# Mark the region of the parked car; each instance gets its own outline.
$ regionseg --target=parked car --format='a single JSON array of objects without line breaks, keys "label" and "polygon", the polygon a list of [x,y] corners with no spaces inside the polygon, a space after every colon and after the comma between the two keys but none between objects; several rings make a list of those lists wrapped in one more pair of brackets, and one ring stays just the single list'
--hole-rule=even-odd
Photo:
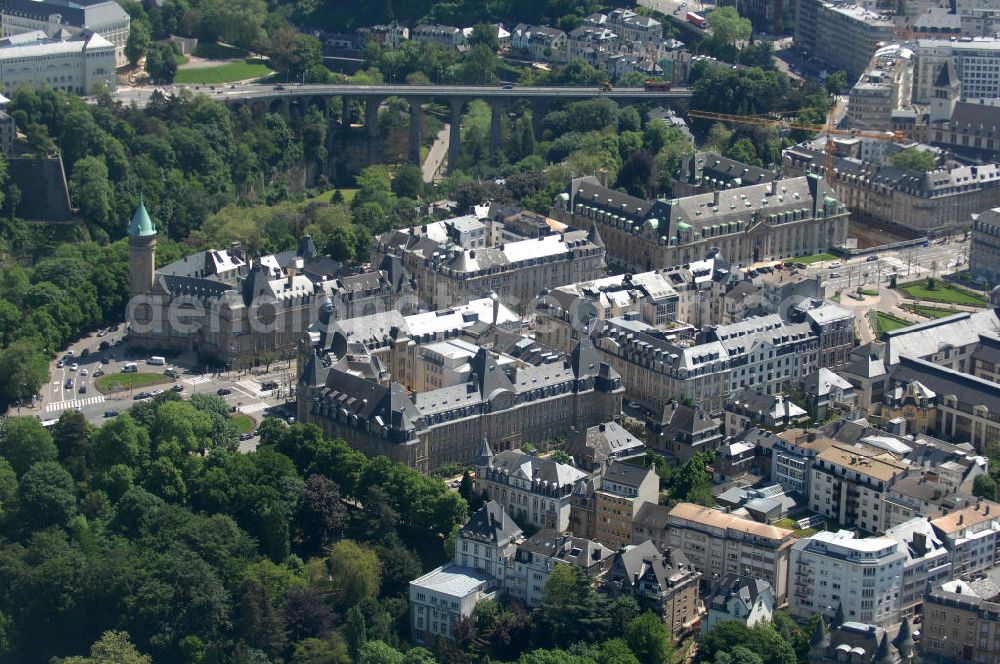
[{"label": "parked car", "polygon": [[113,410],[109,410],[104,412],[104,417],[106,418],[110,418],[115,417],[119,414],[118,411]]},{"label": "parked car", "polygon": [[834,279],[839,278],[842,276],[841,274],[836,272],[832,272],[829,276]]},{"label": "parked car", "polygon": [[58,368],[63,368],[65,364],[63,360],[58,360],[56,366]]},{"label": "parked car", "polygon": [[98,369],[93,373],[93,377],[97,378],[98,377],[105,375],[105,373],[102,369]]},{"label": "parked car", "polygon": [[277,381],[266,381],[262,383],[261,388],[264,391],[269,391],[276,390],[279,386]]},{"label": "parked car", "polygon": [[111,360],[110,358],[106,357],[105,357],[101,359],[101,363],[105,365],[109,364]]},{"label": "parked car", "polygon": [[217,391],[217,395],[220,396],[224,396],[228,395],[232,393],[232,390],[228,388],[219,388]]},{"label": "parked car", "polygon": [[878,260],[878,256],[873,254],[874,255],[870,255],[866,258],[866,262],[873,262]]},{"label": "parked car", "polygon": [[165,376],[175,379],[179,377],[179,372],[174,368],[172,367],[165,370],[164,373]]},{"label": "parked car", "polygon": [[180,392],[184,390],[184,386],[180,384],[174,384],[171,389],[172,391],[176,392]]},{"label": "parked car", "polygon": [[239,438],[240,441],[244,441],[252,439],[254,437],[254,433],[252,432],[247,432],[240,435]]},{"label": "parked car", "polygon": [[150,398],[153,395],[148,392],[142,391],[144,392],[140,392],[134,396],[134,400],[141,400]]}]

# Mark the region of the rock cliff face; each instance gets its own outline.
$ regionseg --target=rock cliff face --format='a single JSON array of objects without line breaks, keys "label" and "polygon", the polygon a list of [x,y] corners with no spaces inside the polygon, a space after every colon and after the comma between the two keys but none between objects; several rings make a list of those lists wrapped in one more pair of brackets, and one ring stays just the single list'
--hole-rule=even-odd
[{"label": "rock cliff face", "polygon": [[60,156],[46,158],[14,157],[8,158],[8,170],[11,181],[20,191],[20,197],[15,215],[25,220],[48,221],[68,221],[72,219],[71,205],[66,177]]}]

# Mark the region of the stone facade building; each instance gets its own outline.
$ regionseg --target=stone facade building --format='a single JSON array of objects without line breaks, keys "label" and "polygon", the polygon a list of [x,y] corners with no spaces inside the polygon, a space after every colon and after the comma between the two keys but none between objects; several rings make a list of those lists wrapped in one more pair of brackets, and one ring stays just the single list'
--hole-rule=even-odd
[{"label": "stone facade building", "polygon": [[594,177],[574,178],[568,192],[560,195],[550,212],[552,217],[578,228],[587,228],[596,223],[606,248],[608,262],[636,272],[686,264],[699,260],[715,251],[734,263],[748,264],[763,260],[780,259],[822,252],[846,242],[848,209],[836,199],[834,189],[817,176],[810,175],[669,200],[646,201],[605,187]]},{"label": "stone facade building", "polygon": [[589,482],[584,482],[577,486],[571,501],[571,524],[575,534],[594,540],[608,547],[616,550],[632,542],[633,520],[644,505],[657,502],[659,497],[659,479],[654,469],[617,462],[612,462]]},{"label": "stone facade building", "polygon": [[321,303],[330,308],[331,314],[350,317],[412,303],[410,284],[398,265],[386,264],[384,270],[362,273],[344,270],[339,262],[320,256],[308,235],[303,237],[297,249],[251,260],[237,243],[227,250],[200,251],[160,268],[155,268],[156,228],[141,202],[128,226],[130,302],[127,311],[131,347],[173,353],[192,351],[202,359],[235,368],[249,368],[267,356],[292,357]]},{"label": "stone facade building", "polygon": [[[882,166],[852,158],[836,157],[833,184],[838,196],[850,209],[852,218],[860,221],[898,226],[913,232],[934,234],[953,230],[968,223],[972,214],[1000,205],[1000,164],[988,164],[957,167],[926,172],[904,171],[891,166]],[[825,172],[825,157],[821,151],[805,146],[796,146],[783,152],[783,163],[788,173]]]},{"label": "stone facade building", "polygon": [[540,291],[553,286],[599,278],[605,273],[605,249],[597,231],[569,230],[559,233],[546,229],[539,237],[525,238],[505,228],[502,221],[481,221],[472,215],[406,229],[389,231],[377,237],[373,245],[372,262],[377,265],[387,256],[398,257],[417,285],[417,293],[427,307],[440,308],[461,304],[491,290],[499,294],[504,301],[522,310],[528,310]]},{"label": "stone facade building", "polygon": [[[299,352],[298,421],[318,424],[327,435],[341,438],[370,456],[383,455],[427,472],[444,463],[472,464],[484,436],[499,450],[515,449],[527,442],[544,442],[571,431],[618,418],[623,391],[620,376],[603,361],[590,343],[583,341],[568,358],[510,330],[521,328],[518,317],[500,304],[495,295],[460,307],[405,317],[396,312],[336,321],[328,304],[321,309],[318,323],[306,334]],[[461,372],[458,380],[441,381],[442,387],[420,392],[405,385],[434,386],[430,381],[414,382],[415,373],[430,360],[423,353],[428,344],[462,341],[477,347],[455,371]],[[440,369],[443,377],[444,368],[431,362],[425,370]],[[453,346],[459,353],[469,346]]]},{"label": "stone facade building", "polygon": [[1000,283],[1000,206],[985,211],[978,215],[973,222],[971,232],[969,258],[969,269],[976,277],[985,279],[992,284]]},{"label": "stone facade building", "polygon": [[924,601],[923,622],[921,626],[921,648],[926,660],[967,664],[1000,664],[1000,589],[995,574],[988,577],[968,581],[959,579],[951,580],[935,585],[928,589]]},{"label": "stone facade building", "polygon": [[[41,30],[50,38],[63,31],[75,36],[84,33],[96,33],[114,47],[113,68],[124,66],[127,62],[124,51],[130,30],[130,16],[115,0],[6,0],[0,16],[4,37]],[[84,94],[91,93],[89,87]]]},{"label": "stone facade building", "polygon": [[0,40],[0,89],[12,96],[19,87],[24,86],[35,89],[49,88],[79,95],[90,95],[99,87],[114,92],[117,82],[114,44],[98,34],[86,32],[69,37],[47,37],[41,30],[7,37]]},{"label": "stone facade building", "polygon": [[702,612],[699,597],[699,582],[702,575],[679,548],[669,548],[661,551],[651,541],[625,546],[615,554],[609,570],[602,580],[602,587],[614,595],[634,596],[641,609],[652,611],[660,617],[675,641],[679,641],[693,630]]}]

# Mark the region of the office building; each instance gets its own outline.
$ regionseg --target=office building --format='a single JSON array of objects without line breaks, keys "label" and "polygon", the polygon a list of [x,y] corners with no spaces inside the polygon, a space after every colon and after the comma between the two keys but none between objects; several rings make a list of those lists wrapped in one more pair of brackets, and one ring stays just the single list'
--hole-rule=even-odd
[{"label": "office building", "polygon": [[961,99],[966,101],[995,99],[1000,98],[1000,38],[991,36],[980,38],[965,37],[955,40],[940,40],[918,39],[914,45],[915,69],[913,102],[924,104],[930,103],[934,97],[934,89],[941,72],[948,62],[952,62],[961,84]]},{"label": "office building", "polygon": [[[681,503],[669,510],[666,518],[668,546],[683,551],[694,566],[707,579],[721,578],[730,573],[737,573],[767,581],[774,588],[776,601],[779,607],[787,602],[790,552],[796,540],[791,530],[761,523],[690,503]],[[641,527],[647,527],[644,519],[637,519]]]},{"label": "office building", "polygon": [[[130,30],[130,17],[120,4],[112,0],[6,0],[0,15],[2,22],[3,35],[8,37],[42,30],[49,38],[63,34],[75,37],[87,33],[85,39],[89,40],[89,34],[95,33],[112,45],[114,56],[111,60],[112,79],[116,67],[124,66],[127,62],[124,51]],[[85,86],[83,94],[89,94],[91,89]],[[3,77],[5,84],[8,79]]]},{"label": "office building", "polygon": [[873,131],[884,131],[891,126],[892,112],[911,107],[913,76],[913,51],[908,45],[889,44],[878,49],[865,71],[851,89],[849,95],[847,117],[849,127]]},{"label": "office building", "polygon": [[606,248],[608,262],[634,272],[685,264],[702,259],[714,250],[734,263],[748,264],[764,260],[779,259],[822,252],[846,242],[848,210],[836,197],[832,187],[817,176],[807,176],[701,194],[678,199],[647,201],[605,187],[594,177],[574,178],[568,191],[557,198],[550,213],[553,218],[578,228],[587,228],[596,223]]},{"label": "office building", "polygon": [[987,210],[976,216],[972,224],[971,231],[969,257],[969,269],[977,278],[984,279],[989,283],[1000,283],[1000,206]]},{"label": "office building", "polygon": [[549,231],[535,238],[522,237],[507,229],[502,222],[488,219],[484,222],[471,215],[407,229],[388,231],[375,239],[372,252],[373,264],[378,264],[387,256],[398,257],[417,285],[417,293],[426,306],[440,308],[461,304],[490,290],[496,291],[505,302],[523,309],[529,308],[539,293],[545,288],[599,278],[605,273],[604,246],[597,231],[567,230],[560,232]]},{"label": "office building", "polygon": [[23,85],[37,90],[45,87],[81,95],[91,95],[99,86],[113,92],[116,88],[115,59],[114,45],[98,34],[84,33],[64,39],[46,37],[44,32],[34,31],[0,39],[0,89],[10,95]]},{"label": "office building", "polygon": [[817,612],[825,619],[832,619],[840,606],[847,619],[883,627],[896,624],[899,620],[904,557],[896,540],[886,537],[859,538],[853,531],[841,530],[837,532],[824,531],[800,540],[792,547],[789,577],[789,610],[794,617],[803,620]]},{"label": "office building", "polygon": [[823,0],[801,0],[798,4],[794,34],[796,46],[817,59],[831,72],[843,69],[850,81],[856,80],[866,68],[879,46],[894,39],[896,31],[895,25],[889,16],[877,13],[860,6],[841,2],[834,3]]}]

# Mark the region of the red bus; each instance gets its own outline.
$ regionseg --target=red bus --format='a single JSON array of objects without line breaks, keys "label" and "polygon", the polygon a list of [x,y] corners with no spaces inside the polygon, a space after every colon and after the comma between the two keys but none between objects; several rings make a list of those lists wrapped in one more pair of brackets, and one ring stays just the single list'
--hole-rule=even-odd
[{"label": "red bus", "polygon": [[704,28],[707,22],[707,19],[699,14],[694,12],[688,12],[686,16],[688,22],[700,28]]}]

